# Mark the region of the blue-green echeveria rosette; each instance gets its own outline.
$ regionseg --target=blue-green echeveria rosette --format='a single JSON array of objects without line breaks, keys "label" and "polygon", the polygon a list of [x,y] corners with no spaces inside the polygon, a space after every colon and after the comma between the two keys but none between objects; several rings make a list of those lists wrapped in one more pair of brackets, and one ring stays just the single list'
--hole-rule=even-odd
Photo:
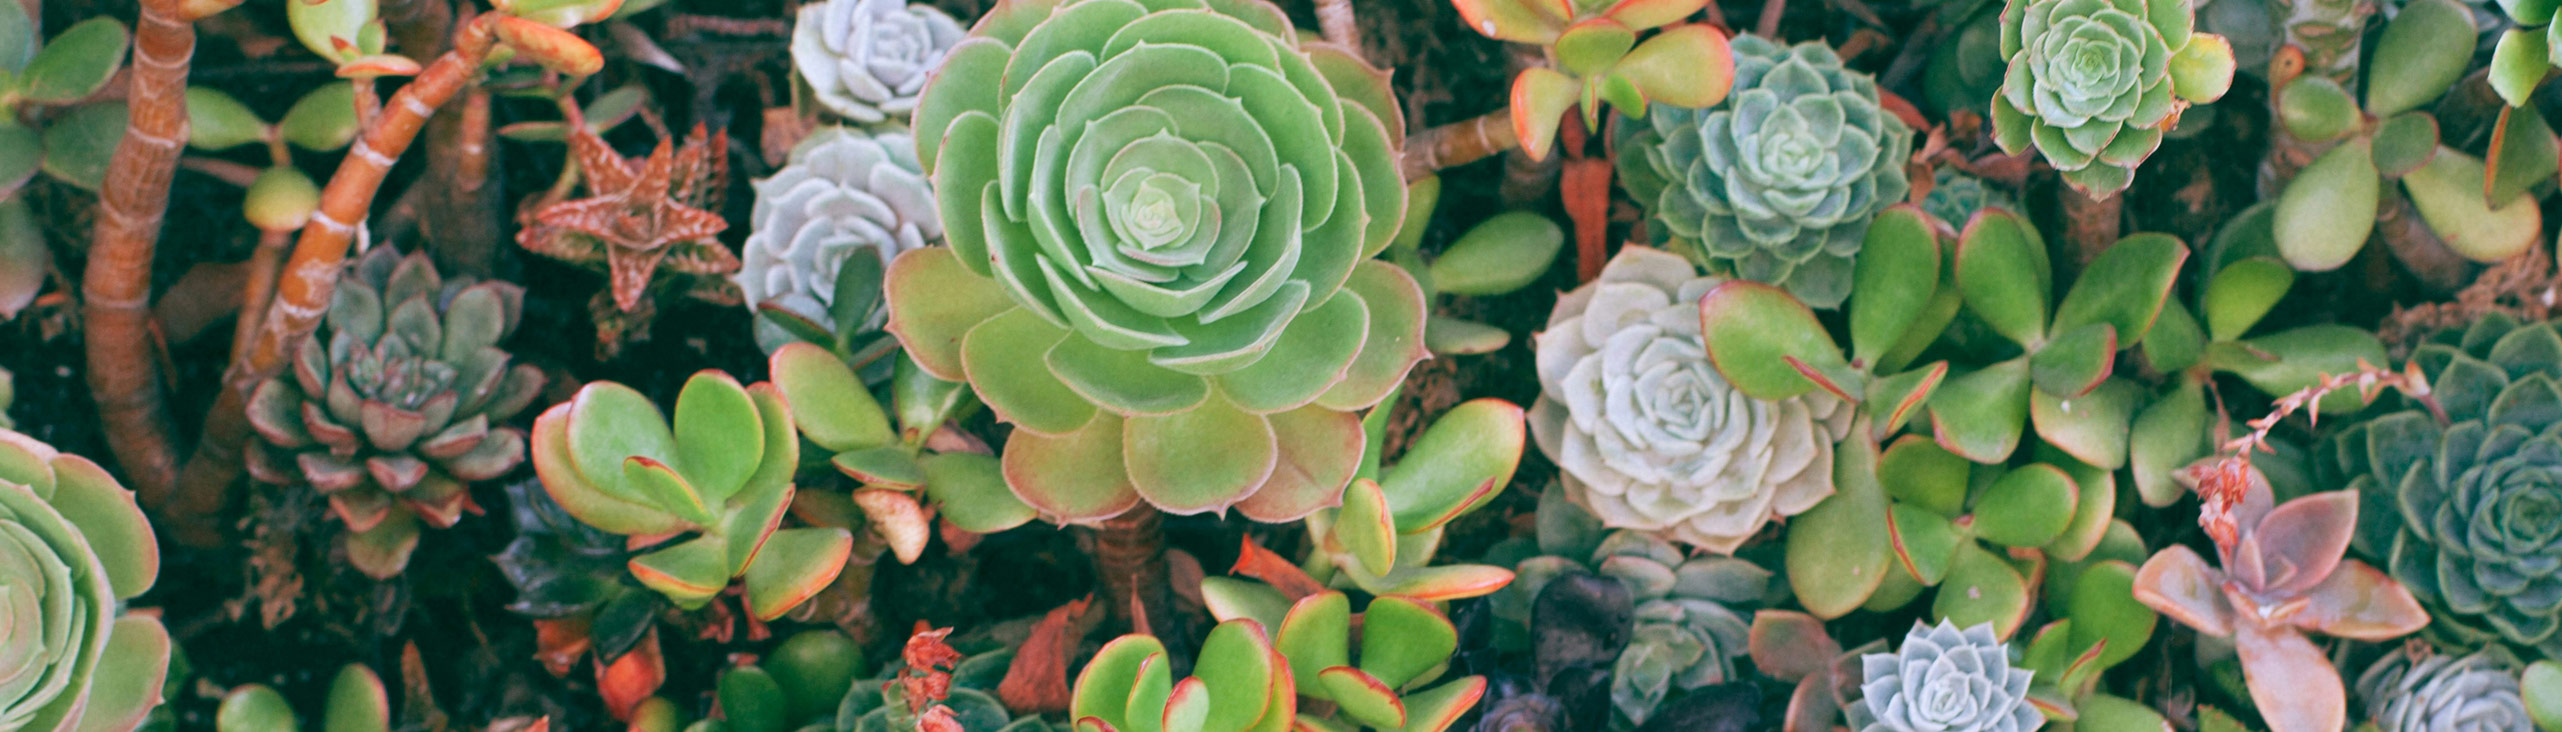
[{"label": "blue-green echeveria rosette", "polygon": [[825,107],[856,122],[870,124],[911,114],[932,71],[942,62],[950,48],[964,36],[965,28],[952,17],[926,4],[909,5],[905,0],[823,0],[800,7],[790,48],[794,66]]},{"label": "blue-green echeveria rosette", "polygon": [[1882,107],[1873,77],[1845,69],[1839,55],[1820,42],[1783,46],[1756,36],[1739,36],[1731,43],[1735,58],[1735,92],[1719,107],[1699,111],[1669,107],[1648,112],[1651,130],[1637,133],[1638,145],[1663,187],[1650,201],[1656,240],[1741,278],[1782,285],[1812,307],[1835,308],[1848,298],[1853,262],[1873,214],[1905,199],[1909,189],[1904,163],[1911,153],[1913,131]]},{"label": "blue-green echeveria rosette", "polygon": [[2462,329],[2439,333],[2414,351],[2410,359],[2430,386],[2427,403],[2412,403],[2344,429],[2329,446],[2330,463],[2362,498],[2356,548],[2376,558],[2431,611],[2430,630],[2476,644],[2500,639],[2545,658],[2562,658],[2562,335],[2554,322],[2525,323],[2493,313]]},{"label": "blue-green echeveria rosette", "polygon": [[[751,217],[752,230],[742,250],[743,267],[736,277],[750,308],[771,303],[815,322],[828,323],[840,270],[851,256],[877,257],[884,269],[898,254],[940,241],[943,229],[931,188],[916,160],[914,140],[902,129],[869,132],[833,126],[816,132],[795,147],[788,163],[773,176],[755,183],[756,201]],[[760,318],[755,331],[759,344],[770,351],[795,340],[788,332]],[[836,324],[842,328],[866,324]]]},{"label": "blue-green echeveria rosette", "polygon": [[1099,521],[1145,502],[1172,513],[1236,508],[1259,520],[1291,520],[1337,500],[1360,451],[1356,412],[1381,400],[1421,354],[1422,292],[1403,270],[1373,260],[1402,222],[1406,192],[1398,170],[1403,121],[1382,73],[1339,46],[1301,41],[1283,13],[1263,0],[1012,0],[992,9],[937,73],[916,114],[918,158],[932,178],[950,246],[901,255],[886,278],[892,329],[927,373],[969,384],[1015,431],[1003,456],[1009,483],[1027,502],[1058,521]]},{"label": "blue-green echeveria rosette", "polygon": [[1896,652],[1862,655],[1861,697],[1845,707],[1853,732],[2031,732],[2044,725],[2044,715],[2026,701],[2033,672],[2012,665],[2007,646],[1996,637],[1989,622],[1961,630],[1943,619],[1935,626],[1916,623]]},{"label": "blue-green echeveria rosette", "polygon": [[94,463],[13,431],[0,430],[0,615],[7,625],[0,633],[0,730],[133,729],[159,701],[171,649],[167,632],[154,617],[124,614],[122,603],[151,588],[160,565],[153,533],[132,495]]},{"label": "blue-green echeveria rosette", "polygon": [[1996,141],[2006,153],[2021,154],[2033,145],[2070,185],[2095,199],[2113,195],[2131,183],[2135,168],[2151,154],[2184,105],[2213,102],[2228,89],[2235,65],[2231,48],[2223,37],[2194,31],[2194,11],[2190,3],[2143,0],[2010,0],[2002,15],[2001,53],[2009,60],[2002,87],[1991,107]]},{"label": "blue-green echeveria rosette", "polygon": [[1774,403],[1737,392],[1713,367],[1701,335],[1697,301],[1723,278],[1701,277],[1682,257],[1643,247],[1627,247],[1614,257],[1595,281],[1561,296],[1535,352],[1543,392],[1527,416],[1539,448],[1560,466],[1565,495],[1612,527],[1647,531],[1722,554],[1730,554],[1774,518],[1798,514],[1832,494],[1832,446],[1848,432],[1854,408],[1829,394],[1818,391]]},{"label": "blue-green echeveria rosette", "polygon": [[2522,699],[2519,675],[2515,662],[2497,651],[2451,652],[2435,650],[2424,644],[2406,644],[2384,655],[2359,676],[2354,684],[2367,716],[2379,732],[2528,732],[2535,729]]}]

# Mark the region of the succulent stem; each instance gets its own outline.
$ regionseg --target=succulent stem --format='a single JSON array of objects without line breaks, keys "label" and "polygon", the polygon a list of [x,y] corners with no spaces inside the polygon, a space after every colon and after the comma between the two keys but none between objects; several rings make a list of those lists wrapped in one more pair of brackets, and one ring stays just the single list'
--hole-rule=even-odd
[{"label": "succulent stem", "polygon": [[1161,512],[1143,501],[1131,510],[1101,523],[1094,531],[1092,551],[1103,589],[1104,601],[1112,627],[1169,636],[1173,620],[1170,575],[1166,559]]},{"label": "succulent stem", "polygon": [[1411,182],[1445,169],[1474,162],[1497,153],[1519,147],[1519,141],[1509,109],[1501,109],[1473,119],[1437,126],[1410,136],[1406,144],[1402,171],[1404,179]]},{"label": "succulent stem", "polygon": [[1363,54],[1362,38],[1359,29],[1357,16],[1350,0],[1315,0],[1314,9],[1322,37],[1328,42],[1343,46],[1357,54]]},{"label": "succulent stem", "polygon": [[2420,282],[2425,290],[2433,295],[2451,293],[2464,286],[2473,268],[2469,262],[2453,251],[2431,230],[2399,186],[2393,186],[2380,197],[2376,233],[2405,271]]},{"label": "succulent stem", "polygon": [[[491,22],[474,22],[463,27],[454,46],[391,97],[380,116],[366,124],[347,160],[335,172],[322,192],[321,205],[302,230],[250,348],[235,352],[216,403],[207,415],[196,451],[179,478],[180,491],[164,491],[152,505],[189,544],[216,540],[216,520],[241,469],[240,451],[251,433],[246,412],[249,395],[258,385],[283,368],[296,345],[317,327],[334,293],[341,266],[393,162],[410,146],[434,109],[443,105],[472,80],[496,41]],[[480,16],[491,21],[503,16]]]},{"label": "succulent stem", "polygon": [[109,448],[146,505],[159,505],[175,487],[178,468],[171,423],[153,353],[149,307],[152,263],[174,172],[189,132],[184,93],[195,43],[193,21],[179,0],[147,0],[141,4],[130,82],[128,126],[112,157],[101,190],[100,205],[82,288],[89,383]]},{"label": "succulent stem", "polygon": [[[2376,11],[2375,0],[2272,0],[2269,7],[2283,33],[2285,42],[2271,68],[2272,89],[2268,97],[2273,116],[2280,96],[2276,91],[2298,76],[2319,75],[2335,81],[2354,95],[2357,89],[2357,65],[2366,22]],[[2270,125],[2270,149],[2260,168],[2260,186],[2264,195],[2274,196],[2297,171],[2332,145],[2297,140],[2281,125]]]},{"label": "succulent stem", "polygon": [[2066,185],[2058,189],[2066,219],[2068,244],[2074,250],[2079,265],[2088,265],[2120,238],[2123,203],[2123,196],[2114,194],[2096,199],[2076,187]]}]

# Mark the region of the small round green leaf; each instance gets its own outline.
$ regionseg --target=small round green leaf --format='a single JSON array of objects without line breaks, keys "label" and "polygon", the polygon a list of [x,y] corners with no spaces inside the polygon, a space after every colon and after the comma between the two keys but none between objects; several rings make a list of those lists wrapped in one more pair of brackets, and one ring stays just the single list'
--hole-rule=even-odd
[{"label": "small round green leaf", "polygon": [[923,456],[917,462],[924,472],[926,493],[938,504],[943,517],[964,530],[979,533],[993,533],[1022,525],[1037,516],[1035,510],[1018,498],[1005,483],[1001,462],[995,457],[966,453],[943,453]]},{"label": "small round green leaf", "polygon": [[278,123],[278,130],[287,142],[304,149],[318,152],[334,150],[349,145],[358,131],[352,82],[339,81],[323,85],[299,98]]},{"label": "small round green leaf", "polygon": [[2042,238],[2024,219],[2006,211],[1990,209],[1980,212],[1961,233],[1955,254],[1955,282],[1968,309],[2005,337],[2024,345],[2035,345],[2044,339],[2047,323],[2051,274]]},{"label": "small round green leaf", "polygon": [[2028,548],[2044,545],[2060,534],[2072,521],[2080,489],[2062,470],[2049,465],[2032,464],[2008,472],[1994,482],[1976,502],[1974,517],[1976,534],[1984,539],[2004,546]]},{"label": "small round green leaf", "polygon": [[1713,287],[1701,300],[1702,334],[1713,366],[1740,392],[1761,400],[1784,400],[1820,387],[1846,399],[1858,400],[1865,390],[1820,322],[1807,306],[1779,287],[1747,280],[1730,280]]},{"label": "small round green leaf", "polygon": [[1952,378],[1942,384],[1929,402],[1932,431],[1939,444],[1955,454],[1979,463],[1999,463],[2016,450],[2026,420],[2031,387],[2026,359],[2013,359]]},{"label": "small round green leaf", "polygon": [[1449,661],[1458,646],[1457,632],[1451,622],[1437,610],[1423,602],[1403,597],[1381,597],[1373,600],[1364,611],[1360,666],[1363,671],[1391,687],[1402,688]]},{"label": "small round green leaf", "polygon": [[2282,262],[2267,258],[2253,258],[2235,262],[2216,272],[2209,281],[2202,301],[2210,339],[2227,342],[2240,338],[2283,298],[2294,282],[2294,272]]},{"label": "small round green leaf", "polygon": [[1997,637],[2008,638],[2023,623],[2030,605],[2030,594],[2025,580],[2010,563],[1978,546],[1968,544],[1961,547],[1948,576],[1938,588],[1931,615],[1965,627],[1990,622]]},{"label": "small round green leaf", "polygon": [[1887,496],[1898,503],[1952,518],[1962,515],[1969,486],[1970,464],[1963,458],[1949,452],[1928,438],[1917,435],[1907,435],[1896,440],[1879,458],[1876,475]]},{"label": "small round green leaf", "polygon": [[1367,479],[1357,479],[1345,490],[1343,507],[1332,526],[1332,537],[1371,574],[1384,575],[1393,569],[1396,557],[1396,527],[1391,520],[1388,501],[1377,483]]},{"label": "small round green leaf", "polygon": [[1901,339],[1927,308],[1927,304],[1939,287],[1940,245],[1936,227],[1917,206],[1899,204],[1879,213],[1869,226],[1854,266],[1854,298],[1849,307],[1850,331],[1854,362],[1873,365]]},{"label": "small round green leaf", "polygon": [[267,123],[237,99],[221,91],[205,87],[190,87],[186,92],[186,98],[190,130],[190,145],[201,150],[217,151],[265,139],[268,132]]},{"label": "small round green leaf", "polygon": [[122,65],[129,39],[126,27],[119,21],[109,17],[94,17],[64,30],[46,42],[27,65],[18,81],[19,93],[28,100],[51,104],[63,104],[83,99],[99,91]]},{"label": "small round green leaf", "polygon": [[1122,453],[1127,462],[1129,479],[1138,492],[1163,511],[1177,515],[1222,511],[1247,497],[1268,479],[1277,463],[1278,450],[1273,429],[1267,418],[1247,412],[1222,397],[1213,397],[1196,409],[1163,417],[1130,417],[1124,423]]},{"label": "small round green leaf", "polygon": [[2302,271],[2327,271],[2345,264],[2363,245],[2374,227],[2374,214],[2379,203],[2380,179],[2369,142],[2355,138],[2328,151],[2304,168],[2286,187],[2278,199],[2273,226],[2279,250],[2289,264]]},{"label": "small round green leaf", "polygon": [[102,184],[115,147],[120,143],[127,125],[128,109],[125,103],[118,101],[81,106],[49,122],[42,134],[44,150],[42,169],[55,178],[88,191],[96,191]]},{"label": "small round green leaf", "polygon": [[1879,586],[1894,563],[1890,537],[1878,530],[1887,520],[1888,502],[1876,477],[1880,458],[1875,443],[1855,438],[1837,446],[1834,494],[1793,519],[1785,538],[1785,573],[1796,597],[1809,613],[1822,618],[1839,617],[1859,608]]}]

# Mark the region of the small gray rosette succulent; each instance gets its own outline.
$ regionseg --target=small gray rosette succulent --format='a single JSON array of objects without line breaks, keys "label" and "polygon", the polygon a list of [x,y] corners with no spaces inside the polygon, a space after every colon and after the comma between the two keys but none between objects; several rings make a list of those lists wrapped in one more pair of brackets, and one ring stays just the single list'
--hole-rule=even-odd
[{"label": "small gray rosette succulent", "polygon": [[2043,726],[2044,715],[2026,701],[2033,671],[2012,666],[2006,645],[1997,639],[1989,622],[1961,630],[1945,619],[1935,626],[1916,623],[1897,652],[1862,655],[1861,697],[1845,707],[1853,732],[2031,732]]},{"label": "small gray rosette succulent", "polygon": [[1931,216],[1958,228],[1963,228],[1976,212],[1986,208],[1996,208],[2013,211],[2021,210],[2013,197],[1981,179],[1944,164],[1935,171],[1933,185],[1920,203],[1921,208]]},{"label": "small gray rosette succulent", "polygon": [[[826,322],[843,263],[853,256],[878,257],[884,269],[897,254],[938,242],[944,233],[929,182],[920,170],[910,135],[902,130],[867,132],[846,128],[827,128],[810,135],[794,150],[788,164],[771,177],[755,184],[757,197],[751,216],[752,231],[745,243],[738,280],[750,309],[769,302],[818,322]],[[759,318],[756,329],[758,343],[770,352],[794,339],[777,326]]]},{"label": "small gray rosette succulent", "polygon": [[856,122],[868,124],[911,113],[930,74],[940,66],[946,53],[965,36],[966,28],[954,18],[926,4],[910,5],[902,0],[824,0],[800,8],[790,49],[794,66],[827,108]]},{"label": "small gray rosette succulent", "polygon": [[1753,35],[1734,38],[1735,91],[1722,106],[1702,111],[1667,106],[1648,111],[1650,127],[1633,138],[1652,169],[1649,183],[1630,188],[1640,201],[1649,203],[1656,239],[1741,278],[1783,286],[1812,307],[1835,308],[1847,299],[1852,281],[1852,264],[1872,215],[1905,199],[1909,190],[1904,163],[1911,153],[1913,130],[1882,107],[1873,77],[1847,70],[1834,50],[1818,42],[1784,46]]},{"label": "small gray rosette succulent", "polygon": [[2436,651],[2425,645],[2404,645],[2381,658],[2360,675],[2355,686],[2370,720],[2380,732],[2527,732],[2535,728],[2522,700],[2518,673],[2513,662],[2486,650],[2460,656]]},{"label": "small gray rosette succulent", "polygon": [[1596,280],[1561,297],[1536,348],[1542,394],[1527,417],[1540,448],[1563,469],[1566,494],[1611,527],[1650,531],[1721,554],[1730,554],[1774,517],[1800,513],[1832,493],[1832,446],[1848,432],[1853,408],[1829,394],[1816,392],[1777,402],[1760,401],[1735,390],[1709,362],[1701,334],[1697,300],[1723,279],[1698,276],[1687,260],[1658,250],[1629,246],[1613,258]]}]

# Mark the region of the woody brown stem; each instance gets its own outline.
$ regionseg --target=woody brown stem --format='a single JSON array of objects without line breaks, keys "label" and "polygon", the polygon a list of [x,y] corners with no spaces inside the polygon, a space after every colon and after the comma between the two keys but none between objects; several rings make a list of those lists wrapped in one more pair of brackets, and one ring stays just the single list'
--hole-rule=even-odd
[{"label": "woody brown stem", "polygon": [[2094,199],[2079,189],[2068,185],[2058,188],[2067,223],[2067,242],[2081,265],[2087,265],[2118,240],[2121,229],[2123,195],[2111,195],[2104,199]]},{"label": "woody brown stem", "polygon": [[1172,628],[1172,597],[1162,529],[1162,514],[1154,507],[1143,502],[1134,509],[1102,522],[1094,531],[1092,555],[1095,559],[1109,616],[1116,628],[1147,629],[1163,634]]},{"label": "woody brown stem", "polygon": [[214,524],[240,471],[240,451],[251,435],[245,410],[251,390],[286,366],[290,354],[316,327],[331,298],[344,259],[394,161],[408,149],[433,111],[452,98],[474,77],[495,40],[488,24],[474,23],[463,27],[453,49],[442,55],[387,101],[380,116],[368,123],[321,193],[320,205],[300,233],[250,347],[235,354],[192,458],[180,478],[180,490],[162,511],[164,519],[176,526],[183,538],[207,541],[217,538]]},{"label": "woody brown stem", "polygon": [[1504,109],[1465,121],[1437,126],[1411,136],[1407,140],[1403,165],[1404,179],[1411,181],[1432,175],[1444,169],[1464,165],[1519,146],[1519,141],[1510,117],[1509,109]]},{"label": "woody brown stem", "polygon": [[2451,293],[2465,285],[2472,271],[2471,264],[2453,251],[2430,229],[2399,186],[2392,186],[2380,198],[2377,219],[2376,234],[2403,269],[2420,282],[2424,289],[2433,296]]},{"label": "woody brown stem", "polygon": [[127,129],[112,155],[101,189],[100,206],[82,286],[88,380],[110,450],[146,505],[159,506],[174,488],[177,464],[171,419],[163,395],[162,377],[154,361],[149,310],[152,262],[179,154],[190,133],[183,94],[195,42],[193,22],[181,0],[146,0],[141,5],[129,81]]},{"label": "woody brown stem", "polygon": [[293,234],[292,230],[264,230],[247,266],[240,309],[237,315],[232,352],[244,351],[255,338],[266,305],[272,296],[278,275]]}]

